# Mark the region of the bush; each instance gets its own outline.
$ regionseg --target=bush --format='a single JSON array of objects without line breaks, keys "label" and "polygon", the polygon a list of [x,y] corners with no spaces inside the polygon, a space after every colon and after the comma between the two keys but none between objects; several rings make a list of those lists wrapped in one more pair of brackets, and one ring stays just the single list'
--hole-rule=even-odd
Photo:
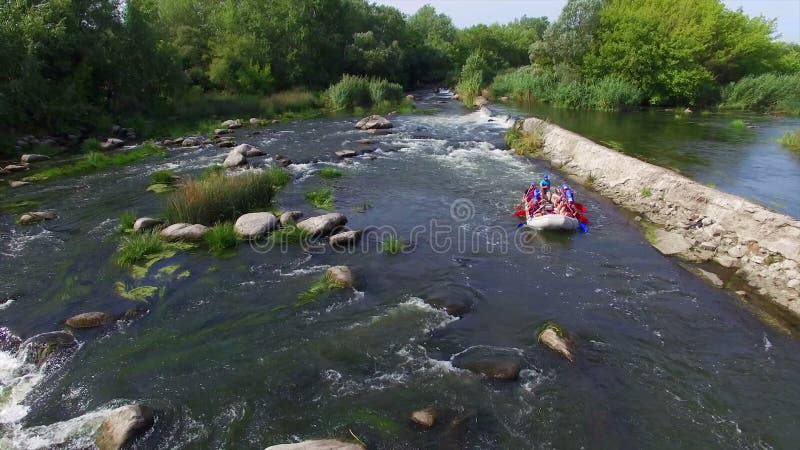
[{"label": "bush", "polygon": [[289,172],[276,168],[257,173],[250,172],[235,176],[228,176],[223,173],[208,176],[199,180],[191,180],[184,184],[175,192],[171,194],[167,202],[167,220],[172,223],[198,223],[206,225],[212,225],[223,222],[236,220],[242,214],[269,207],[276,190],[286,184],[290,178]]},{"label": "bush", "polygon": [[507,96],[517,101],[521,101],[530,103],[535,102],[550,102],[557,85],[557,78],[553,71],[538,69],[527,66],[515,70],[498,75],[492,84],[492,88],[496,96]]},{"label": "bush", "polygon": [[737,110],[751,110],[765,112],[779,112],[795,114],[800,114],[800,74],[782,74],[769,73],[761,75],[745,77],[738,81],[729,85],[723,89],[721,108]]},{"label": "bush", "polygon": [[381,104],[394,104],[402,102],[403,92],[401,85],[389,82],[384,79],[372,79],[360,76],[344,75],[340,81],[330,86],[325,93],[326,105],[334,111],[350,110],[360,107],[370,107]]},{"label": "bush", "polygon": [[800,152],[800,130],[792,132],[787,132],[783,137],[778,140],[781,144],[792,150]]},{"label": "bush", "polygon": [[643,92],[636,86],[616,76],[608,76],[590,85],[591,95],[591,108],[600,110],[609,111],[628,109],[639,106],[643,98]]},{"label": "bush", "polygon": [[117,152],[106,153],[92,152],[88,154],[81,160],[71,164],[45,169],[35,174],[25,178],[26,181],[41,181],[53,178],[83,174],[94,172],[107,168],[125,166],[155,156],[166,157],[168,153],[164,149],[153,144],[146,143],[138,147],[128,150]]},{"label": "bush", "polygon": [[220,223],[210,228],[208,232],[204,235],[204,239],[209,248],[210,251],[214,253],[220,253],[228,249],[236,248],[239,243],[238,236],[232,223]]},{"label": "bush", "polygon": [[506,141],[516,154],[523,156],[532,156],[538,153],[544,146],[544,136],[542,130],[536,130],[532,133],[526,133],[520,129],[515,127],[508,130],[504,137]]},{"label": "bush", "polygon": [[308,202],[312,205],[317,208],[324,209],[333,209],[333,197],[331,189],[327,188],[321,188],[316,190],[307,192],[305,193],[305,197]]},{"label": "bush", "polygon": [[332,179],[339,178],[343,176],[343,172],[341,170],[331,167],[325,167],[319,171],[319,176],[324,179]]},{"label": "bush", "polygon": [[146,232],[123,237],[115,257],[115,263],[121,267],[126,268],[131,267],[138,262],[144,261],[147,257],[161,252],[165,250],[165,244],[160,238],[157,232]]}]

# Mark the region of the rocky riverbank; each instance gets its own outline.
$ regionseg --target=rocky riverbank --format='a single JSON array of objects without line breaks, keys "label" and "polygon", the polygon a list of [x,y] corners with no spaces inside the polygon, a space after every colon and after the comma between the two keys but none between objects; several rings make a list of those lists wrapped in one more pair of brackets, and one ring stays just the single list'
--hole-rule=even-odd
[{"label": "rocky riverbank", "polygon": [[547,160],[556,168],[573,179],[585,184],[619,205],[642,216],[646,236],[653,246],[666,255],[674,255],[694,263],[713,263],[722,269],[723,276],[702,270],[697,271],[718,287],[734,286],[737,278],[743,280],[758,293],[791,313],[794,318],[800,318],[800,221],[773,211],[737,196],[697,183],[670,170],[624,155],[581,136],[536,118],[529,118],[515,123],[523,132],[541,134],[545,143],[537,156]]}]

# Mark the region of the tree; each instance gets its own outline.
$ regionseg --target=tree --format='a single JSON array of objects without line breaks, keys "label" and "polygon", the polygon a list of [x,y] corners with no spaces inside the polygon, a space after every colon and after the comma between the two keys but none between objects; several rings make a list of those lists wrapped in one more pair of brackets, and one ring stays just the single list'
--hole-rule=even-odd
[{"label": "tree", "polygon": [[531,63],[545,66],[562,64],[573,67],[580,67],[583,62],[583,58],[593,44],[600,17],[600,12],[605,4],[604,0],[568,0],[558,19],[547,27],[540,41],[533,43],[530,47],[529,59]]}]

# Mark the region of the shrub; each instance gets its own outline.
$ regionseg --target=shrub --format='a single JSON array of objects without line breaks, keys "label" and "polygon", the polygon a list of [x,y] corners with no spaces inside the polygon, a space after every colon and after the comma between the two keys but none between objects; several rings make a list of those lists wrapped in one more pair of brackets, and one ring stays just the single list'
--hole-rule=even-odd
[{"label": "shrub", "polygon": [[137,219],[137,216],[135,212],[131,210],[126,210],[121,214],[120,219],[120,224],[119,229],[123,232],[128,232],[132,230],[134,224]]},{"label": "shrub", "polygon": [[512,126],[505,135],[505,140],[514,151],[517,154],[523,156],[531,156],[536,154],[544,148],[544,144],[545,142],[542,130],[536,130],[532,133],[527,133],[520,129]]},{"label": "shrub", "polygon": [[250,172],[235,176],[228,176],[224,174],[211,175],[199,180],[190,180],[169,196],[167,203],[167,220],[172,223],[197,223],[209,225],[236,220],[241,214],[269,207],[276,190],[286,184],[291,176],[282,169],[275,168],[258,173]]},{"label": "shrub", "polygon": [[238,246],[239,242],[234,226],[230,223],[220,223],[210,228],[208,232],[204,235],[204,239],[209,248],[210,251],[214,253],[220,253],[228,249],[236,248]]},{"label": "shrub", "polygon": [[532,102],[548,102],[552,100],[554,92],[558,83],[554,72],[548,70],[536,69],[528,66],[498,75],[492,84],[492,88],[496,96],[508,96],[517,101]]},{"label": "shrub", "polygon": [[83,174],[95,172],[107,168],[125,166],[149,158],[157,156],[166,157],[168,153],[164,149],[158,146],[148,143],[126,151],[107,153],[92,152],[88,154],[81,160],[74,163],[61,166],[48,168],[25,178],[28,181],[41,181],[53,178]]},{"label": "shrub", "polygon": [[146,232],[123,237],[114,260],[117,265],[124,268],[128,268],[139,262],[146,260],[149,255],[153,255],[161,252],[165,250],[165,245],[156,232]]},{"label": "shrub", "polygon": [[609,111],[627,109],[635,107],[641,104],[643,97],[643,92],[636,86],[616,76],[608,76],[590,85],[591,96],[590,101],[591,108],[601,110]]},{"label": "shrub", "polygon": [[310,191],[305,193],[305,197],[308,202],[312,205],[317,208],[324,209],[333,209],[333,197],[331,189],[327,188],[321,188],[316,190]]},{"label": "shrub", "polygon": [[739,110],[750,110],[772,112],[780,112],[796,114],[800,114],[800,73],[790,74],[782,74],[768,73],[756,76],[747,76],[734,83],[732,83],[723,89],[721,108]]},{"label": "shrub", "polygon": [[333,110],[344,110],[351,109],[358,106],[369,106],[371,102],[371,98],[369,80],[365,77],[358,76],[344,75],[340,81],[330,86],[325,93],[327,106]]},{"label": "shrub", "polygon": [[800,152],[800,130],[792,132],[787,132],[783,137],[778,140],[781,144],[792,150]]},{"label": "shrub", "polygon": [[401,85],[389,82],[384,79],[371,79],[369,82],[369,88],[371,103],[375,105],[385,102],[397,103],[403,100],[403,90]]},{"label": "shrub", "polygon": [[331,167],[325,167],[319,171],[319,176],[324,179],[332,179],[339,178],[343,176],[343,172],[341,170]]}]

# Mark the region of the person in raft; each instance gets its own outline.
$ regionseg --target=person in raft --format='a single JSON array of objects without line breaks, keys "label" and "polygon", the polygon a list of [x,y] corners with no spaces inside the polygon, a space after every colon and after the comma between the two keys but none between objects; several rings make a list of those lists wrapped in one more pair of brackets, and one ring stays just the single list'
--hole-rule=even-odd
[{"label": "person in raft", "polygon": [[548,174],[544,174],[543,178],[539,184],[542,197],[548,201],[551,201],[551,191],[550,189],[551,185]]},{"label": "person in raft", "polygon": [[570,187],[566,183],[562,183],[561,190],[556,208],[559,214],[562,214],[570,217],[574,217],[576,212],[575,207],[574,194]]}]

